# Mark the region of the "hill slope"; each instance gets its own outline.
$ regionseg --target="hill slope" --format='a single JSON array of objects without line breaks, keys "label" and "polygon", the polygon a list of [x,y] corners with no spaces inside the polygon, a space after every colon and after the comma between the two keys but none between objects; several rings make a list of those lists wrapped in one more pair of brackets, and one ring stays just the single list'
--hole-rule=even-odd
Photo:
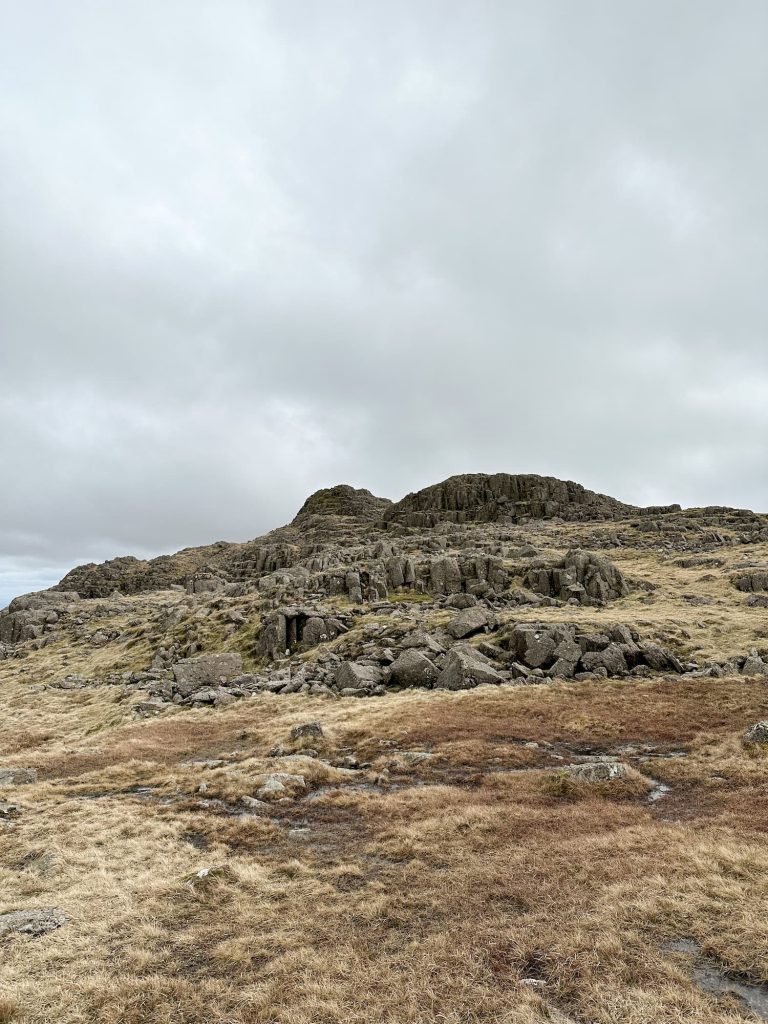
[{"label": "hill slope", "polygon": [[768,517],[733,509],[637,509],[574,484],[543,477],[475,474],[450,479],[393,503],[341,484],[310,496],[291,524],[245,544],[219,543],[147,561],[128,558],[76,568],[53,590],[18,598],[0,616],[0,951],[0,1020],[73,1024],[390,1022],[568,1022],[736,1021],[764,998],[768,937],[757,909],[768,894],[767,726],[746,731],[768,716]]}]

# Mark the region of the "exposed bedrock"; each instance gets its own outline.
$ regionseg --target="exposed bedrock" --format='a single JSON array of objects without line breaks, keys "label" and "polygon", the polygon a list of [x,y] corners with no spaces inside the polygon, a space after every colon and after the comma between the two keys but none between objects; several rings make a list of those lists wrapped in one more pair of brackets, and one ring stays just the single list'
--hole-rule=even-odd
[{"label": "exposed bedrock", "polygon": [[568,520],[588,520],[615,519],[637,513],[637,509],[610,497],[593,492],[574,482],[530,474],[468,474],[458,475],[409,495],[387,509],[384,515],[385,522],[420,527],[431,527],[442,521],[461,523],[472,522],[518,521],[530,518],[549,518],[558,517]]}]

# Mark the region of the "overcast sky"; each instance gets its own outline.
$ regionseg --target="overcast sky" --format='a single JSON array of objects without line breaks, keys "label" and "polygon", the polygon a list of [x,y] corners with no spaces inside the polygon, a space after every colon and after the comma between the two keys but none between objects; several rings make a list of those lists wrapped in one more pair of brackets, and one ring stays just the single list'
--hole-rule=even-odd
[{"label": "overcast sky", "polygon": [[0,0],[0,607],[14,594],[48,585],[77,563],[128,553],[155,554],[217,539],[244,540],[287,521],[313,489],[344,481],[393,498],[461,471],[537,472],[566,477],[633,503],[731,504],[768,511],[768,5],[762,0],[554,0],[267,0]]}]

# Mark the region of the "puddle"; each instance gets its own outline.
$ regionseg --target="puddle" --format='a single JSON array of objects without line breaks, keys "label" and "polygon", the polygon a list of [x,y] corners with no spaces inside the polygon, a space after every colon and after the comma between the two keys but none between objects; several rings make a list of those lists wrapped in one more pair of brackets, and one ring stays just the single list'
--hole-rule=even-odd
[{"label": "puddle", "polygon": [[698,958],[691,971],[692,980],[704,991],[714,995],[734,995],[760,1019],[768,1020],[768,984],[750,983],[724,971],[713,961],[701,957],[701,948],[694,940],[685,938],[666,943],[662,948],[664,951],[685,953]]}]

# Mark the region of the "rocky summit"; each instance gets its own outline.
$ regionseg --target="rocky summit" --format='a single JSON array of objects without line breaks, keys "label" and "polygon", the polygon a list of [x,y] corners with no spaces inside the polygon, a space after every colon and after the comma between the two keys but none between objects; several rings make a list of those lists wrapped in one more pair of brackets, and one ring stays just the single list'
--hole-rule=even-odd
[{"label": "rocky summit", "polygon": [[[745,1004],[734,979],[768,980],[749,953],[768,886],[768,807],[768,516],[734,508],[639,507],[551,477],[500,473],[458,475],[393,502],[345,484],[311,494],[290,523],[246,543],[218,542],[145,561],[130,555],[74,568],[52,589],[17,597],[0,614],[0,872],[5,888],[0,914],[0,988],[16,993],[0,1004],[0,1020],[256,1022],[563,1021],[736,1020]],[[698,982],[706,966],[732,986],[714,994]],[[380,990],[373,1018],[365,1005],[369,987]],[[62,993],[78,990],[73,1010]],[[442,1017],[432,1013],[437,985]]]}]

